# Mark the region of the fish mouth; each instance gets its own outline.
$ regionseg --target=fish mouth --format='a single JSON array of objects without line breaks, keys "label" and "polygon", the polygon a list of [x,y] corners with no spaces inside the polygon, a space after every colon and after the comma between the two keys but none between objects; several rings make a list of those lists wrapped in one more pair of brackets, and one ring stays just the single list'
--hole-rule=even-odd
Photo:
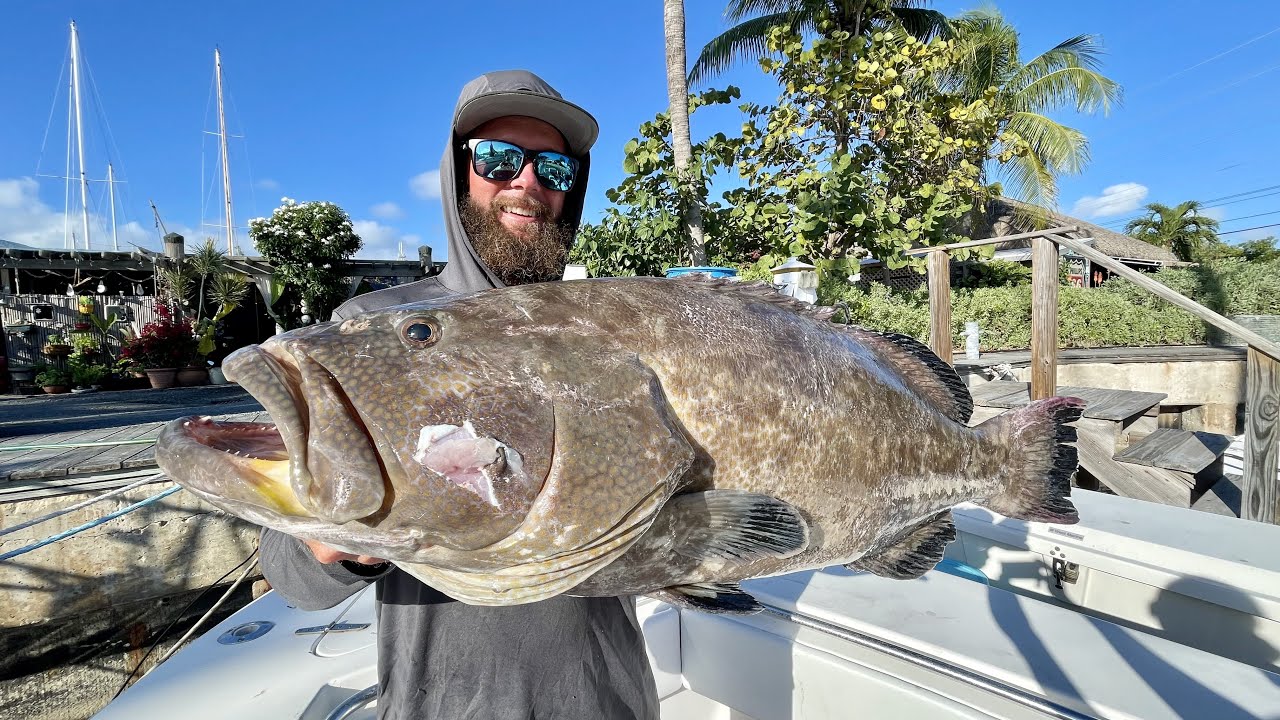
[{"label": "fish mouth", "polygon": [[308,517],[312,515],[299,501],[288,481],[289,455],[277,427],[269,423],[217,421],[205,416],[189,416],[172,421],[160,432],[155,449],[157,463],[171,478],[217,506],[237,510],[245,506],[285,516]]},{"label": "fish mouth", "polygon": [[212,422],[196,426],[191,438],[206,447],[261,462],[271,461],[286,464],[288,483],[298,503],[316,517],[338,524],[367,517],[381,510],[386,494],[385,470],[374,441],[355,408],[332,373],[310,357],[287,344],[270,342],[240,349],[222,363],[228,379],[238,383],[265,407],[275,424],[243,428],[245,424]]}]

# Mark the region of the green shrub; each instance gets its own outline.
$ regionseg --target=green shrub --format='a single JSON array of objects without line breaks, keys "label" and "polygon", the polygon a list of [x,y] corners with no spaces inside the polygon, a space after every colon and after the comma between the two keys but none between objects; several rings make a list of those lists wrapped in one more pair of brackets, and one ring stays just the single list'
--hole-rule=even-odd
[{"label": "green shrub", "polygon": [[[1204,323],[1188,313],[1173,307],[1160,308],[1134,304],[1118,293],[1107,293],[1063,286],[1059,291],[1058,329],[1059,347],[1093,347],[1199,344],[1205,341]],[[965,321],[977,321],[981,330],[980,347],[983,351],[1027,349],[1031,341],[1031,288],[1027,286],[955,290],[952,300],[952,339],[954,347],[963,347]],[[908,334],[924,342],[928,340],[929,308],[927,291],[895,291],[877,282],[866,291],[846,285],[840,288],[830,284],[820,298],[822,304],[847,307],[850,322],[870,329]],[[837,311],[835,319],[845,321],[845,312]]]},{"label": "green shrub", "polygon": [[[1190,298],[1220,313],[1227,315],[1251,315],[1280,314],[1280,259],[1264,262],[1227,258],[1212,261],[1199,266],[1186,268],[1165,268],[1154,274],[1153,279]],[[1115,277],[1096,289],[1101,292],[1117,295],[1132,303],[1148,307],[1166,309],[1172,305],[1123,278]]]},{"label": "green shrub", "polygon": [[988,261],[969,265],[963,278],[956,283],[954,287],[973,289],[987,287],[987,288],[1010,287],[1031,284],[1031,268],[1016,262],[997,259],[993,259]]}]

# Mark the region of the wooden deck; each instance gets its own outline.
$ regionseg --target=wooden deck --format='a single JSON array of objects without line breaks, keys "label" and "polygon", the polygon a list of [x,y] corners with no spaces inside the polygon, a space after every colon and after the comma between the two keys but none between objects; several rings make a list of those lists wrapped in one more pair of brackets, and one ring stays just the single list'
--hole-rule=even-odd
[{"label": "wooden deck", "polygon": [[[1066,386],[1059,386],[1057,394],[1061,396],[1078,397],[1086,402],[1084,417],[1106,420],[1121,421],[1146,413],[1168,396],[1162,393]],[[1020,407],[1029,403],[1029,383],[1012,381],[992,381],[969,388],[975,405],[1002,408]]]},{"label": "wooden deck", "polygon": [[1161,428],[1138,441],[1114,457],[1121,462],[1165,468],[1188,473],[1197,473],[1213,464],[1226,450],[1232,438],[1214,433],[1188,431],[1169,428]]},{"label": "wooden deck", "polygon": [[[154,456],[154,444],[150,442],[122,442],[153,440],[166,423],[153,422],[126,426],[13,437],[0,441],[0,503],[56,495],[108,489],[125,485],[158,470]],[[267,412],[254,412],[215,416],[217,420],[251,422],[271,422]],[[76,443],[120,443],[85,447],[34,448],[40,445],[67,445]],[[5,448],[21,447],[30,449],[9,451]]]}]

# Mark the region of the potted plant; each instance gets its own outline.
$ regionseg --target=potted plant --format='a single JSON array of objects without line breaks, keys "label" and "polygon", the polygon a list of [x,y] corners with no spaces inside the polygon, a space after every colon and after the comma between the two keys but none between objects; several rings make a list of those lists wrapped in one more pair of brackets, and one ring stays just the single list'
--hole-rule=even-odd
[{"label": "potted plant", "polygon": [[73,348],[68,339],[62,334],[56,333],[48,336],[45,344],[42,349],[43,354],[50,357],[64,357],[70,354]]},{"label": "potted plant", "polygon": [[187,318],[176,314],[164,303],[156,303],[157,319],[145,325],[137,336],[127,341],[121,352],[121,358],[132,364],[141,366],[146,372],[153,388],[167,388],[175,385],[178,369],[189,363],[196,353],[197,340],[193,333],[192,324]]},{"label": "potted plant", "polygon": [[80,295],[77,300],[77,305],[79,313],[86,315],[90,315],[94,314],[95,302],[94,297],[86,295]]},{"label": "potted plant", "polygon": [[165,294],[178,300],[182,306],[188,307],[197,344],[194,354],[178,373],[178,384],[183,385],[207,385],[213,380],[207,357],[215,348],[223,320],[242,303],[249,289],[246,276],[228,267],[224,256],[211,239],[207,239],[181,267],[160,270],[157,276]]},{"label": "potted plant", "polygon": [[99,340],[96,335],[91,332],[75,332],[70,334],[70,341],[75,355],[94,356],[101,352],[101,345]]},{"label": "potted plant", "polygon": [[69,379],[74,387],[73,392],[86,392],[98,389],[99,385],[108,374],[108,368],[103,365],[90,362],[87,357],[73,355],[68,362]]},{"label": "potted plant", "polygon": [[61,368],[50,366],[46,366],[41,372],[36,375],[36,383],[43,388],[44,392],[51,394],[67,393],[69,389],[68,385],[71,381],[68,371]]}]

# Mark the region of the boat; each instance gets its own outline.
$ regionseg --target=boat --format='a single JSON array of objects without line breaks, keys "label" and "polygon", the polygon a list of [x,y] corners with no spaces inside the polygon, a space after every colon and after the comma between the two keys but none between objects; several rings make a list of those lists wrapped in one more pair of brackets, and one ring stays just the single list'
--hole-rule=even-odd
[{"label": "boat", "polygon": [[[714,615],[679,609],[644,597],[637,604],[665,720],[824,720],[840,718],[1104,718],[1158,720],[1178,718],[1280,718],[1280,555],[1280,527],[1083,490],[1073,492],[1081,523],[1064,526],[1013,520],[969,504],[954,510],[958,536],[939,567],[916,580],[898,581],[837,567],[748,581],[744,585],[766,608],[751,616]],[[95,717],[104,720],[166,717],[325,720],[367,720],[376,716],[376,624],[372,592],[367,589],[332,610],[309,612],[291,607],[278,593],[269,592],[207,632],[131,687]]]}]

